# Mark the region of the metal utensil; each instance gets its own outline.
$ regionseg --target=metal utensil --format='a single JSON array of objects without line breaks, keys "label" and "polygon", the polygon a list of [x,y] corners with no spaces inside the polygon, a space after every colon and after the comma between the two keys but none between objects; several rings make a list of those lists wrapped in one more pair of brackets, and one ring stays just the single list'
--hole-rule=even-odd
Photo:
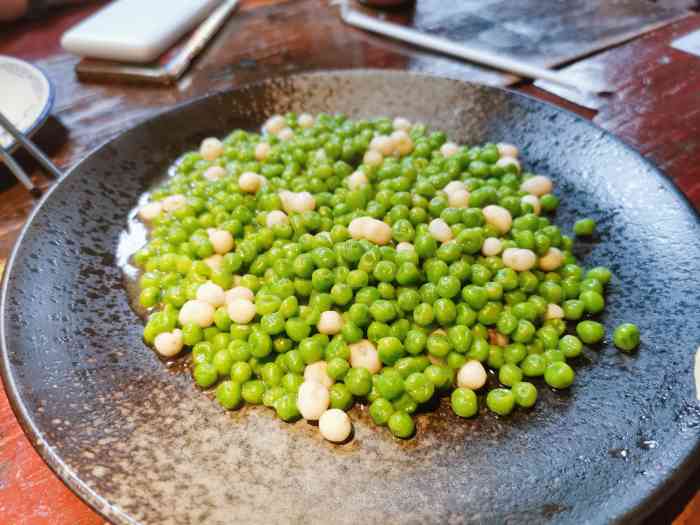
[{"label": "metal utensil", "polygon": [[93,60],[82,61],[75,67],[79,78],[86,80],[99,79],[111,79],[125,81],[134,81],[168,85],[178,80],[188,68],[193,60],[219,30],[238,4],[238,0],[226,0],[210,14],[208,18],[198,27],[180,50],[163,66],[136,66],[124,65],[119,63]]},{"label": "metal utensil", "polygon": [[[54,178],[60,178],[63,174],[40,149],[29,139],[4,115],[0,111],[0,127],[4,128],[17,142],[17,143],[25,148],[35,160],[41,164]],[[14,176],[31,192],[38,191],[26,173],[5,148],[0,148],[0,156]]]},{"label": "metal utensil", "polygon": [[0,147],[0,157],[4,162],[16,178],[31,192],[36,191],[36,188],[22,168],[4,148]]},{"label": "metal utensil", "polygon": [[601,95],[608,93],[604,89],[584,82],[576,81],[554,71],[524,63],[486,50],[471,48],[444,38],[431,35],[393,23],[381,20],[354,10],[348,6],[347,2],[342,2],[341,7],[341,17],[345,23],[362,29],[409,43],[415,45],[443,53],[531,79],[542,79],[564,87],[588,94]]}]

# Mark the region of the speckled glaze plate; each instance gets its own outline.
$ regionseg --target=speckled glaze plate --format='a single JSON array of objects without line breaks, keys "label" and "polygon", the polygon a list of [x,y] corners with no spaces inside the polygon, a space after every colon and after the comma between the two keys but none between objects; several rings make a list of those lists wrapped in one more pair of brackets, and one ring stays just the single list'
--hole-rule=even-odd
[{"label": "speckled glaze plate", "polygon": [[[109,520],[117,524],[342,523],[631,523],[641,521],[698,466],[700,410],[693,379],[693,357],[700,340],[700,229],[697,215],[664,175],[615,138],[570,113],[508,91],[444,79],[397,72],[357,71],[321,73],[276,79],[202,99],[163,114],[128,131],[93,152],[47,194],[30,219],[7,265],[1,304],[2,363],[6,389],[18,417],[40,454],[68,485]],[[577,244],[577,253],[587,265],[607,265],[615,272],[603,321],[609,334],[619,321],[636,321],[644,337],[639,353],[629,356],[616,351],[608,341],[584,354],[576,365],[578,380],[568,393],[543,388],[536,408],[502,419],[485,412],[473,420],[460,420],[443,408],[418,416],[418,437],[403,443],[369,424],[361,410],[354,408],[355,440],[339,447],[325,442],[308,423],[285,424],[260,407],[229,414],[195,387],[188,375],[167,369],[141,340],[142,322],[131,309],[115,254],[130,208],[182,151],[193,148],[207,135],[221,135],[236,127],[255,128],[270,114],[288,111],[343,112],[355,117],[401,115],[448,131],[453,140],[469,143],[504,140],[521,145],[527,168],[553,177],[563,202],[555,220],[567,230],[582,213],[596,218],[600,226],[599,240]]]}]

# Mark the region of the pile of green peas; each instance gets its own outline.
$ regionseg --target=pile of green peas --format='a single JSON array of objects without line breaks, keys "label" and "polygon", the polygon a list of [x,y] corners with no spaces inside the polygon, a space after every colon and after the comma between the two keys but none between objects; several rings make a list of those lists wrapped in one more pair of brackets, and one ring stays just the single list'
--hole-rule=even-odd
[{"label": "pile of green peas", "polygon": [[[301,418],[297,395],[308,366],[322,362],[328,381],[328,407],[347,412],[357,402],[369,405],[370,418],[402,439],[414,435],[413,413],[436,396],[449,396],[455,415],[473,418],[483,405],[500,416],[535,405],[538,385],[562,390],[572,385],[576,376],[569,362],[581,355],[584,346],[599,343],[606,335],[602,324],[592,319],[605,308],[604,290],[613,275],[606,267],[583,268],[572,255],[573,240],[546,216],[556,211],[560,199],[550,191],[532,196],[533,174],[521,171],[514,146],[504,145],[461,146],[448,142],[445,134],[402,119],[350,120],[342,115],[288,115],[272,117],[262,134],[236,130],[222,140],[206,139],[198,152],[187,153],[177,162],[173,175],[150,194],[150,202],[139,214],[150,225],[149,243],[132,256],[141,271],[139,302],[150,311],[143,338],[166,357],[191,349],[193,380],[202,388],[215,387],[216,398],[224,409],[234,409],[245,403],[271,407],[284,422]],[[501,253],[510,248],[532,251],[538,260],[555,249],[562,259],[556,269],[516,271],[505,264]],[[349,234],[352,220],[367,216],[389,225],[391,239],[382,245]],[[218,290],[228,291],[246,289],[254,309],[248,322],[233,322],[228,298],[221,300]],[[215,284],[211,309],[183,317],[184,304],[197,301],[203,284]],[[615,343],[628,352],[640,344],[638,328],[628,323],[616,330]],[[313,208],[290,212],[282,191],[313,196]],[[484,207],[503,207],[512,220],[506,231],[485,219]],[[339,313],[342,323],[328,334],[320,331],[322,313],[331,311]],[[364,343],[378,359],[377,367],[353,366],[363,361],[353,353]],[[438,240],[431,232],[436,218],[449,225],[450,240]],[[596,224],[588,218],[576,225],[576,235],[591,235]],[[459,198],[442,191],[453,181],[461,182]],[[469,376],[481,366],[491,380]],[[283,220],[270,222],[273,212]]]}]

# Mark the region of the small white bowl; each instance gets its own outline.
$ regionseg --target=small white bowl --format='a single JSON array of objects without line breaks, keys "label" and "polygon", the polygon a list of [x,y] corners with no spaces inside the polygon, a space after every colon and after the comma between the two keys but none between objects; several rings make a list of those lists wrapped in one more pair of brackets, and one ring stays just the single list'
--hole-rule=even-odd
[{"label": "small white bowl", "polygon": [[[30,136],[41,127],[50,114],[55,99],[55,91],[47,76],[38,68],[30,63],[7,56],[0,55],[0,111],[25,135]],[[11,151],[16,147],[15,140],[4,130],[0,126],[0,146]]]}]

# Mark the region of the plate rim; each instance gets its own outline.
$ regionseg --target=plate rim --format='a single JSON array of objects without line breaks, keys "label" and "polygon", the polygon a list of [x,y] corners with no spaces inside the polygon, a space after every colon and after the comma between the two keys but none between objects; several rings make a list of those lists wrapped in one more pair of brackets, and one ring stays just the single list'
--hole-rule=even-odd
[{"label": "plate rim", "polygon": [[[603,134],[642,162],[653,168],[655,176],[664,187],[680,199],[690,216],[694,217],[696,226],[700,229],[700,211],[655,162],[645,157],[638,151],[619,137],[590,120],[570,110],[533,96],[508,88],[464,80],[450,76],[396,69],[364,68],[348,69],[329,69],[300,71],[270,76],[230,88],[210,92],[157,111],[152,115],[135,123],[113,136],[109,137],[83,155],[61,178],[46,191],[30,213],[14,243],[3,272],[0,290],[0,373],[9,403],[16,418],[32,447],[60,480],[65,485],[93,510],[106,519],[118,519],[125,524],[142,525],[90,488],[63,460],[39,430],[20,396],[14,376],[10,373],[9,350],[5,335],[6,307],[10,287],[9,283],[19,249],[36,216],[53,193],[91,157],[117,139],[168,114],[175,113],[209,98],[218,97],[290,78],[336,76],[363,76],[376,74],[406,76],[450,81],[504,93],[562,112]],[[640,522],[650,515],[677,492],[681,484],[700,468],[700,433],[690,451],[679,463],[674,471],[642,498],[635,498],[633,502],[611,517],[611,522],[617,523]]]},{"label": "plate rim", "polygon": [[[56,89],[53,82],[45,71],[39,66],[33,63],[7,55],[0,55],[0,63],[4,62],[17,64],[26,68],[33,73],[45,83],[47,96],[39,114],[32,123],[26,130],[19,129],[25,136],[30,137],[42,127],[50,115],[55,103],[56,95]],[[11,153],[21,146],[13,137],[11,143],[5,149]],[[87,157],[82,157],[79,162],[81,162]]]}]

